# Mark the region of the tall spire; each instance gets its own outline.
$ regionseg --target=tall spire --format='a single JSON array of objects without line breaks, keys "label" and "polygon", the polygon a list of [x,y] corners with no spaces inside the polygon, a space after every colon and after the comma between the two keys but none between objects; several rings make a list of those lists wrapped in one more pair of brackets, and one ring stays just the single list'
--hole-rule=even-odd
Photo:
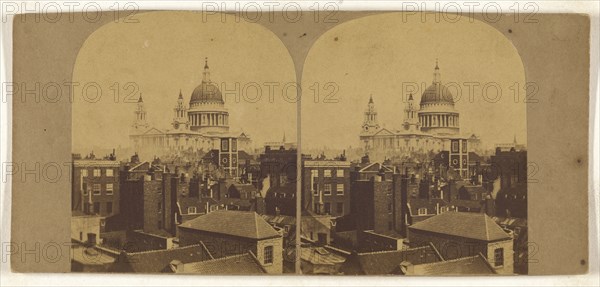
[{"label": "tall spire", "polygon": [[142,93],[141,92],[138,100],[138,103],[142,103],[143,101],[142,97]]},{"label": "tall spire", "polygon": [[183,99],[182,92],[180,88],[179,98],[178,96],[179,99]]},{"label": "tall spire", "polygon": [[286,135],[284,130],[283,135],[282,143],[286,143]]},{"label": "tall spire", "polygon": [[372,95],[370,95],[369,104],[373,104],[374,103],[373,100]]},{"label": "tall spire", "polygon": [[207,61],[208,63],[208,59],[209,58],[205,57],[205,63],[203,75],[203,82],[210,82],[210,74],[209,67]]},{"label": "tall spire", "polygon": [[433,75],[433,83],[440,83],[441,81],[441,75],[439,69],[438,63],[438,59],[436,57],[436,64]]}]

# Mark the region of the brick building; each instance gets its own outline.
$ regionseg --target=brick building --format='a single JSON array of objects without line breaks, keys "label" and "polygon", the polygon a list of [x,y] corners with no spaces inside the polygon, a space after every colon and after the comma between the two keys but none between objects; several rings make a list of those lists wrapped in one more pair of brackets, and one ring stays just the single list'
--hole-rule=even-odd
[{"label": "brick building", "polygon": [[509,150],[504,150],[499,147],[496,151],[495,155],[491,156],[491,168],[486,177],[500,180],[500,191],[495,195],[496,211],[496,216],[505,217],[527,218],[527,152],[524,150],[516,150],[514,147]]},{"label": "brick building", "polygon": [[335,217],[339,217],[347,215],[351,213],[350,204],[350,176],[351,166],[350,162],[343,160],[317,160],[307,160],[303,162],[302,177],[302,206],[306,209],[310,210],[318,214],[328,214]]},{"label": "brick building", "polygon": [[359,170],[352,173],[351,179],[352,209],[357,231],[371,230],[377,233],[398,236],[405,236],[406,232],[406,222],[408,178],[404,175],[398,174],[394,174],[391,169],[378,163],[374,163],[366,166]]},{"label": "brick building", "polygon": [[433,244],[445,260],[450,260],[472,256],[477,256],[480,252],[494,268],[494,271],[499,274],[513,274],[514,270],[513,251],[513,238],[504,230],[491,218],[484,213],[458,212],[446,212],[412,225],[408,229],[408,237],[410,246],[415,247]]},{"label": "brick building", "polygon": [[262,267],[270,274],[279,274],[283,272],[283,236],[279,233],[255,212],[218,210],[220,211],[211,212],[179,225],[178,230],[181,247],[197,244],[203,242],[212,256],[215,258],[220,258],[233,255],[244,254],[250,251],[255,254]]},{"label": "brick building", "polygon": [[120,164],[113,155],[102,159],[97,159],[91,154],[82,160],[80,156],[74,155],[72,173],[72,211],[77,211],[86,214],[96,214],[101,216],[108,217],[119,213],[120,209],[119,168]]}]

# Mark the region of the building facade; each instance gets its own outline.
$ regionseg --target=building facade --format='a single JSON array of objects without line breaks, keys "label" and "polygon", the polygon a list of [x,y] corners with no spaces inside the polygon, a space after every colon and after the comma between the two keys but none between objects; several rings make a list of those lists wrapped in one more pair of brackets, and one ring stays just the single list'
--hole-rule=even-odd
[{"label": "building facade", "polygon": [[304,207],[318,214],[328,214],[334,217],[340,217],[350,214],[350,179],[351,163],[344,160],[327,160],[307,160],[303,162],[303,166],[302,175],[303,179],[302,183],[303,205]]},{"label": "building facade", "polygon": [[422,93],[418,108],[412,93],[409,95],[403,113],[404,120],[401,128],[396,130],[381,127],[378,121],[376,108],[372,96],[369,100],[368,106],[364,114],[364,119],[360,135],[360,140],[366,152],[375,160],[382,160],[398,154],[403,154],[437,152],[450,149],[451,140],[464,140],[473,144],[475,149],[480,143],[479,138],[473,135],[467,136],[460,135],[460,113],[455,109],[453,95],[446,86],[442,84],[440,71],[436,62],[431,85]]},{"label": "building facade", "polygon": [[193,151],[218,149],[222,138],[236,138],[235,149],[246,149],[251,143],[250,139],[244,132],[232,133],[229,129],[229,113],[217,84],[211,80],[209,67],[206,60],[204,68],[202,81],[192,92],[188,105],[185,104],[183,95],[180,90],[173,112],[173,116],[170,129],[164,130],[150,125],[147,119],[147,114],[142,96],[140,95],[135,112],[135,120],[131,127],[130,138],[132,146],[140,155],[145,156],[161,155],[167,152],[178,151]]},{"label": "building facade", "polygon": [[79,156],[74,156],[72,174],[72,211],[77,211],[86,214],[94,214],[106,217],[118,214],[120,209],[119,170],[120,164],[112,154],[109,158],[96,159],[92,153],[82,160]]}]

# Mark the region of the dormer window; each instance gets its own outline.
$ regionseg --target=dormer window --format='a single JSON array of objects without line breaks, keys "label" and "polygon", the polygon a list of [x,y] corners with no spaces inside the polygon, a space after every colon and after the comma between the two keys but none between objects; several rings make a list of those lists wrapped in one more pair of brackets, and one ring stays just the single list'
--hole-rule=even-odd
[{"label": "dormer window", "polygon": [[429,214],[427,212],[427,208],[419,208],[418,211],[418,215],[425,215]]}]

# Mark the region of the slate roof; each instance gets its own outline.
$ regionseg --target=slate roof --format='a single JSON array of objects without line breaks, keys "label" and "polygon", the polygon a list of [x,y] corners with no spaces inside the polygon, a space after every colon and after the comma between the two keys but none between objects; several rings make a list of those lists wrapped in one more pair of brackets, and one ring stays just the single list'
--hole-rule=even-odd
[{"label": "slate roof", "polygon": [[261,266],[255,256],[250,253],[246,253],[244,254],[239,254],[205,261],[188,263],[183,264],[183,270],[172,270],[176,273],[180,273],[187,274],[185,273],[212,275],[237,275],[260,274],[266,273],[265,269]]},{"label": "slate roof", "polygon": [[301,259],[306,262],[313,264],[320,265],[336,265],[344,263],[346,261],[345,257],[330,251],[324,247],[315,247],[311,246],[309,247],[301,247]]},{"label": "slate roof", "polygon": [[255,194],[258,192],[258,189],[251,184],[245,184],[236,183],[232,184],[232,187],[239,191],[240,193]]},{"label": "slate roof", "polygon": [[400,263],[407,261],[411,262],[413,264],[429,263],[441,261],[442,259],[436,249],[431,244],[421,247],[408,249],[388,251],[383,251],[364,253],[352,254],[341,269],[346,274],[382,275],[387,274],[401,274],[400,267]]},{"label": "slate roof", "polygon": [[426,264],[414,265],[412,272],[407,273],[407,275],[430,275],[434,276],[447,275],[491,275],[496,274],[494,269],[481,254],[476,255],[476,256],[460,258],[452,260],[438,262]]},{"label": "slate roof", "polygon": [[460,212],[446,212],[409,226],[409,230],[418,230],[444,234],[461,237],[485,241],[495,241],[499,240],[510,239],[510,235],[503,230],[495,221],[484,213]]},{"label": "slate roof", "polygon": [[253,211],[242,211],[218,210],[198,217],[181,224],[179,227],[216,233],[254,239],[264,239],[282,236],[259,215]]},{"label": "slate roof", "polygon": [[169,266],[171,261],[178,260],[184,263],[195,262],[205,260],[211,258],[202,244],[197,244],[184,247],[169,249],[147,251],[131,253],[122,252],[119,256],[114,265],[109,268],[110,272],[157,273],[168,272],[170,268]]},{"label": "slate roof", "polygon": [[427,208],[428,215],[434,214],[438,214],[436,208],[439,203],[439,207],[450,206],[448,202],[443,199],[437,198],[425,199],[413,198],[409,198],[408,203],[410,210],[410,214],[414,216],[418,215],[419,208]]}]

